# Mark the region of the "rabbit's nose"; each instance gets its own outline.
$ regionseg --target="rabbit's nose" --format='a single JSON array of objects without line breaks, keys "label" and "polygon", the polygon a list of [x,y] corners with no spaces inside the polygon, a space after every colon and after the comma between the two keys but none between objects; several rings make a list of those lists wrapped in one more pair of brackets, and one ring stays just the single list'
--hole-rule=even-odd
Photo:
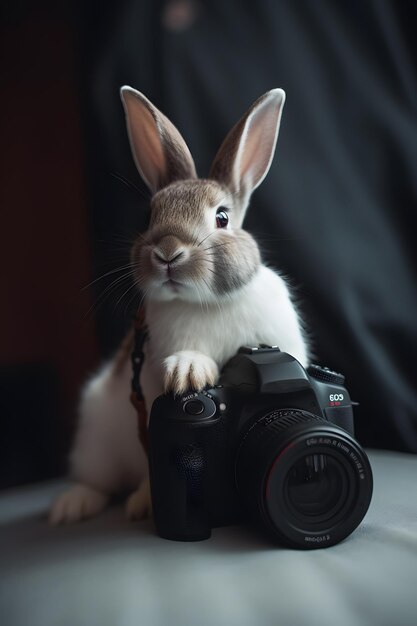
[{"label": "rabbit's nose", "polygon": [[169,267],[174,266],[186,260],[189,254],[188,250],[177,237],[170,235],[166,235],[157,242],[152,252],[152,262],[158,267]]},{"label": "rabbit's nose", "polygon": [[166,265],[171,264],[179,260],[186,255],[184,250],[180,250],[170,254],[165,253],[164,251],[158,250],[153,250],[153,257],[157,264],[165,266]]}]

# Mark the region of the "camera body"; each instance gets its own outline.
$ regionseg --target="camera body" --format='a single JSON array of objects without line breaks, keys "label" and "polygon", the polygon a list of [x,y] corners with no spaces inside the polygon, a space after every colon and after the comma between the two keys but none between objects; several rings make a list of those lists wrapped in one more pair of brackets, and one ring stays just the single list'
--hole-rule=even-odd
[{"label": "camera body", "polygon": [[262,345],[258,347],[243,347],[224,367],[218,384],[199,393],[191,392],[179,397],[168,394],[158,397],[152,407],[149,426],[149,454],[151,489],[155,523],[159,536],[174,540],[193,541],[209,538],[212,528],[252,519],[276,540],[292,547],[311,548],[330,546],[340,541],[354,530],[368,510],[372,492],[372,473],[366,454],[354,438],[352,403],[341,374],[313,364],[306,371],[296,359],[274,347]]}]

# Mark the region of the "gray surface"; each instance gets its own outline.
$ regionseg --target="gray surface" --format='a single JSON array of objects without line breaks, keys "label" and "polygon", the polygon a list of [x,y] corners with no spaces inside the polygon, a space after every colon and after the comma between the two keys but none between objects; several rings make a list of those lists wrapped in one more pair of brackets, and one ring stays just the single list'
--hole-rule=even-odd
[{"label": "gray surface", "polygon": [[215,530],[210,540],[198,543],[176,543],[155,537],[151,521],[134,524],[125,521],[122,506],[115,506],[97,519],[75,526],[52,528],[46,524],[44,514],[53,494],[62,487],[62,483],[50,483],[4,493],[0,499],[1,544],[0,593],[0,625],[5,626],[127,626],[166,625],[231,626],[310,626],[417,625],[417,456],[373,451],[370,455],[375,477],[375,490],[371,507],[362,525],[344,542],[332,548],[305,552],[271,547],[244,527],[229,527]]}]

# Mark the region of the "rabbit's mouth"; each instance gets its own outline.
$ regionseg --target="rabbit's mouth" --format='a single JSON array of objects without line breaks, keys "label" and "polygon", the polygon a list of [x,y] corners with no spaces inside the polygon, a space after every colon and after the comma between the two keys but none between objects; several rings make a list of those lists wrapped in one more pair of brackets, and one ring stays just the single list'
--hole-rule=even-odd
[{"label": "rabbit's mouth", "polygon": [[180,288],[184,286],[183,283],[180,282],[172,279],[173,278],[169,278],[169,279],[163,282],[163,285],[171,289],[175,292],[177,293],[178,292]]}]

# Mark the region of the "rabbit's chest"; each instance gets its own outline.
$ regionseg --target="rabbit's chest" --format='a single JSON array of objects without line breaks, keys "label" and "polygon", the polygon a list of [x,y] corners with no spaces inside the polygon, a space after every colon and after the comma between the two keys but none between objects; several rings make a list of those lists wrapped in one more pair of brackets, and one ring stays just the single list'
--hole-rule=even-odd
[{"label": "rabbit's chest", "polygon": [[149,316],[149,325],[153,353],[160,360],[180,350],[195,350],[203,353],[213,358],[220,367],[243,345],[256,343],[259,330],[259,317],[256,313],[255,308],[240,302],[238,306],[214,307],[208,310],[203,308],[189,308],[179,304],[170,307],[169,312],[162,307],[158,311],[154,311]]},{"label": "rabbit's chest", "polygon": [[220,367],[243,345],[256,345],[260,343],[278,344],[282,349],[293,349],[294,344],[302,343],[297,316],[288,296],[288,292],[282,280],[268,268],[262,267],[256,278],[234,299],[227,300],[218,305],[200,306],[178,301],[151,303],[147,312],[147,320],[150,331],[152,351],[158,360],[163,359],[180,350],[196,350],[213,358]]}]

